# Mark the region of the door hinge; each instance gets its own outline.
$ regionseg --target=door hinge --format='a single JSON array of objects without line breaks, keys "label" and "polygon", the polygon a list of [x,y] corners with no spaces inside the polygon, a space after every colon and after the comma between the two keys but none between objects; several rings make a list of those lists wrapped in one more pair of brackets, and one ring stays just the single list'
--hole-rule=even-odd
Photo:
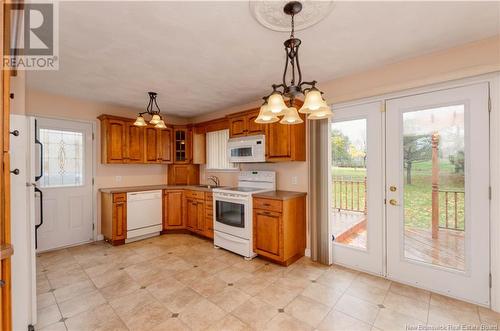
[{"label": "door hinge", "polygon": [[488,194],[489,196],[489,200],[492,200],[492,190],[491,186],[489,186],[489,190]]},{"label": "door hinge", "polygon": [[95,180],[93,176],[92,181],[92,185],[96,184],[95,183]]},{"label": "door hinge", "polygon": [[92,223],[92,229],[94,232],[95,228],[95,223]]},{"label": "door hinge", "polygon": [[92,134],[92,140],[95,140],[95,135],[93,131]]},{"label": "door hinge", "polygon": [[490,272],[489,277],[489,287],[491,290],[492,286],[492,275]]},{"label": "door hinge", "polygon": [[381,105],[380,112],[386,112],[386,103],[384,100]]},{"label": "door hinge", "polygon": [[491,100],[491,96],[488,96],[488,110],[491,114],[492,105]]}]

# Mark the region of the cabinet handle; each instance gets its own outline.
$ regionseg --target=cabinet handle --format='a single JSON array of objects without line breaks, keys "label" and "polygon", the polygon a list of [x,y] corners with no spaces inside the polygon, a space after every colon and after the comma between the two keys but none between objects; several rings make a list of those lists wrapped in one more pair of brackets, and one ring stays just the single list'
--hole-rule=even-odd
[{"label": "cabinet handle", "polygon": [[270,215],[272,213],[265,211],[264,210],[263,214],[268,215]]},{"label": "cabinet handle", "polygon": [[264,203],[263,206],[270,207],[268,206],[272,206],[268,203]]}]

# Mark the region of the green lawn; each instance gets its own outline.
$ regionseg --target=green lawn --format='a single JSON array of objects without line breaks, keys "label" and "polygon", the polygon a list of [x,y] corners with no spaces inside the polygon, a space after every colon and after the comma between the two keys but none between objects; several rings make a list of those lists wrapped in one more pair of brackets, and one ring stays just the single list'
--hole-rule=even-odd
[{"label": "green lawn", "polygon": [[[428,229],[431,227],[431,208],[432,196],[431,177],[432,165],[430,161],[426,162],[415,163],[412,168],[412,185],[405,184],[404,190],[405,224],[409,227]],[[464,190],[464,179],[463,174],[455,174],[453,165],[446,160],[441,160],[440,165],[440,190]],[[365,168],[359,168],[333,167],[333,176],[337,178],[341,177],[345,179],[360,180],[362,181],[366,173]],[[464,225],[464,194],[457,194],[457,204],[458,228],[463,229]],[[454,194],[449,194],[448,212],[450,227],[454,222],[455,209],[454,200]],[[445,197],[444,193],[440,193],[440,225],[444,227],[446,218],[445,205]],[[345,202],[346,197],[350,207],[351,193],[350,189],[340,192],[337,188],[336,192],[337,204],[341,197]],[[357,192],[355,187],[354,191],[355,201],[354,205],[357,205],[356,196]]]}]

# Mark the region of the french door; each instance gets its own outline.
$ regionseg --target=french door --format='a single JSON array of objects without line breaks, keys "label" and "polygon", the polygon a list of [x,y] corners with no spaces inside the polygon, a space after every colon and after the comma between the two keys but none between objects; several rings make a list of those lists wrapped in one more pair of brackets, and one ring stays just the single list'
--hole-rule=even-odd
[{"label": "french door", "polygon": [[[42,118],[37,118],[37,137],[43,149],[36,147],[41,153],[36,158],[36,176],[41,175],[37,182],[37,187],[42,191],[42,195],[37,195],[37,199],[42,199],[42,203],[36,202],[36,219],[43,219],[43,224],[37,229],[37,251],[43,251],[86,242],[93,240],[92,172],[93,159],[92,150],[92,125],[88,123]],[[39,216],[41,211],[44,217]]]},{"label": "french door", "polygon": [[383,184],[382,168],[383,156],[383,139],[381,102],[366,104],[336,109],[334,120],[330,124],[330,143],[332,147],[331,168],[331,219],[333,239],[333,258],[334,262],[381,275],[383,274],[383,198],[381,191]]},{"label": "french door", "polygon": [[489,132],[488,87],[486,83],[389,100],[386,105],[387,166],[386,171],[387,213],[387,274],[390,278],[483,305],[489,305]]},{"label": "french door", "polygon": [[334,240],[332,253],[334,262],[385,276],[391,279],[482,305],[489,305],[489,134],[488,85],[484,83],[386,100],[385,113],[380,111],[382,103],[371,103],[338,109],[330,125],[331,159],[331,224]]}]

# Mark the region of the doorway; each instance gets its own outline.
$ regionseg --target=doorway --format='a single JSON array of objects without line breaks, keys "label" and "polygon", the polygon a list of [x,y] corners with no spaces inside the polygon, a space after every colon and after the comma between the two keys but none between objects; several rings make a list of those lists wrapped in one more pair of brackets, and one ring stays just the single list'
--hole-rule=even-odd
[{"label": "doorway", "polygon": [[43,224],[37,229],[37,251],[39,252],[93,241],[93,214],[92,191],[93,156],[92,135],[93,129],[91,123],[43,118],[36,118],[37,125],[36,134],[39,144],[35,144],[36,158],[36,168],[41,177],[36,177],[37,185],[41,192],[36,199],[36,219],[43,219]]},{"label": "doorway", "polygon": [[334,236],[333,262],[384,276],[390,279],[478,304],[489,306],[489,294],[489,135],[488,84],[484,83],[386,100],[385,112],[380,112],[383,103],[373,103],[348,107],[337,110],[335,117],[330,124],[330,135],[332,150],[331,179],[331,222]]}]

